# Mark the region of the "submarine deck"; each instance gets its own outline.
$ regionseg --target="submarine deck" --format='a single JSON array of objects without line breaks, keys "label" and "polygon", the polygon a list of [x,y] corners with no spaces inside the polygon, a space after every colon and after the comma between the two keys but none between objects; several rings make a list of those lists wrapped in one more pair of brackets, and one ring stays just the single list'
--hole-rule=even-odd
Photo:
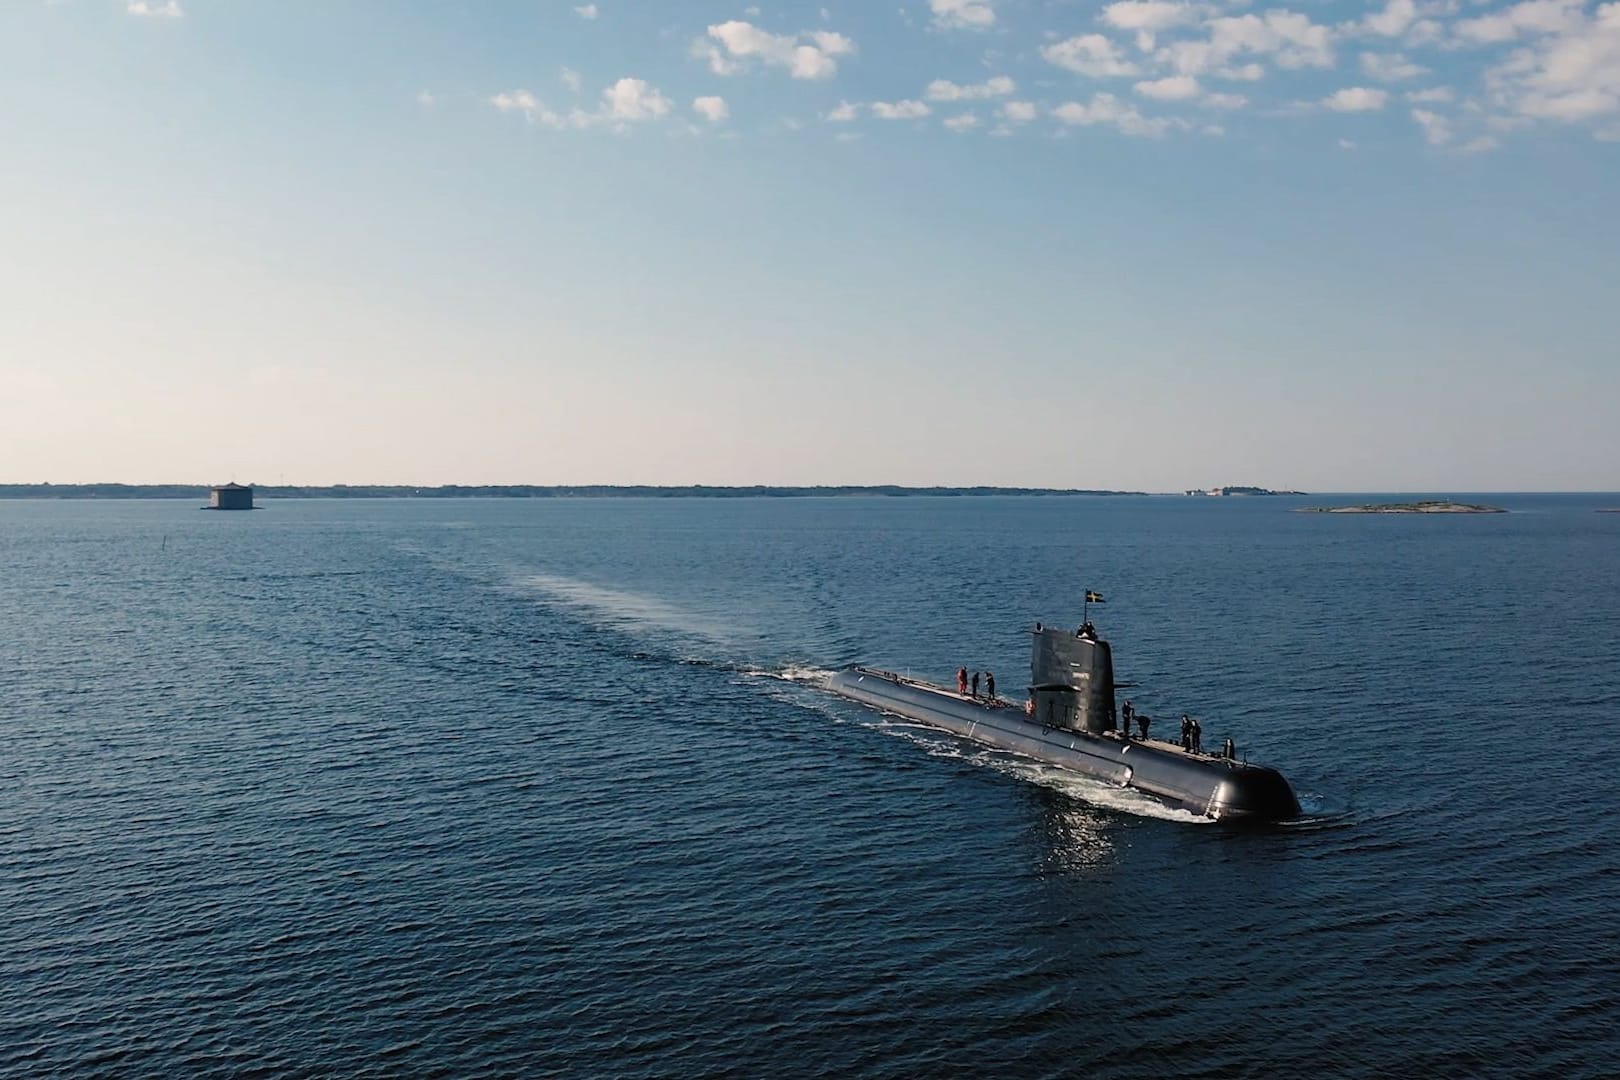
[{"label": "submarine deck", "polygon": [[[1012,710],[1022,715],[1024,710],[1015,702],[999,696],[993,698],[960,693],[948,687],[881,669],[857,665],[855,670],[956,701],[966,702],[988,708]],[[1129,737],[1117,731],[1096,735],[1063,728],[1065,732],[1130,744],[1151,746],[1154,750],[1170,752],[1195,760],[1225,763],[1228,759],[1221,755],[1203,751],[1190,750],[1175,742],[1149,737]]]}]

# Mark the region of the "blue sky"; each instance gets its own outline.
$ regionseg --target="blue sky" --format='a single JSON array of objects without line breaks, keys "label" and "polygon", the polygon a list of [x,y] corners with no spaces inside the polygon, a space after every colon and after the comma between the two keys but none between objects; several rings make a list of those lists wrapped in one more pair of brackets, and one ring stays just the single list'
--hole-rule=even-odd
[{"label": "blue sky", "polygon": [[986,483],[1172,490],[1232,482],[1331,490],[1620,489],[1620,211],[1620,4],[1425,2],[1298,4],[948,0],[903,4],[221,2],[217,0],[7,0],[0,15],[0,480],[423,483]]}]

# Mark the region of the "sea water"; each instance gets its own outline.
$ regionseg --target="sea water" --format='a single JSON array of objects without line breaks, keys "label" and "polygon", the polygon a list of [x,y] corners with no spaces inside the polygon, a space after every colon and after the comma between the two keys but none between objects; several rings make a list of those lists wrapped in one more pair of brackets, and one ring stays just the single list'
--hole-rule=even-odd
[{"label": "sea water", "polygon": [[[1593,513],[1616,497],[1498,495],[1510,515],[1353,517],[1292,514],[1302,499],[1087,498],[271,501],[254,513],[198,513],[194,502],[0,501],[0,1074],[96,1075],[1055,1076],[1615,1076],[1620,1066],[1620,843],[1611,820],[1620,791],[1620,516]],[[1090,615],[1113,644],[1123,692],[1169,738],[1182,711],[1291,778],[1309,812],[1304,822],[1257,830],[1212,825],[1156,802],[878,715],[815,689],[821,673],[860,660],[944,683],[964,664],[1021,698],[1032,622],[1078,623],[1085,588],[1107,597]]]}]

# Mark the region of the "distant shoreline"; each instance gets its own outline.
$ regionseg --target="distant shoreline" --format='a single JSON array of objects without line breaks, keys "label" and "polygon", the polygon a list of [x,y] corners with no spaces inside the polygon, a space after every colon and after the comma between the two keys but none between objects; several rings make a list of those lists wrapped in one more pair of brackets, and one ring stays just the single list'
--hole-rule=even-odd
[{"label": "distant shoreline", "polygon": [[[1138,491],[975,486],[971,487],[910,487],[898,485],[840,486],[764,486],[542,485],[462,485],[418,486],[400,485],[254,486],[255,499],[500,498],[788,498],[864,496],[897,497],[965,497],[1010,496],[1064,497],[1083,496],[1137,496],[1149,493]],[[207,499],[210,489],[208,485],[45,484],[0,484],[0,499]]]}]

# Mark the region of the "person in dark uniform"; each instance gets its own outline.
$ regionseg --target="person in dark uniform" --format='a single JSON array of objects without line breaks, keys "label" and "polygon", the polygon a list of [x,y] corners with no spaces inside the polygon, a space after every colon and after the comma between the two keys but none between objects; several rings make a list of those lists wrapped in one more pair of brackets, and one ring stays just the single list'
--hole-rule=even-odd
[{"label": "person in dark uniform", "polygon": [[1121,714],[1123,723],[1121,728],[1121,732],[1124,738],[1128,740],[1130,738],[1131,728],[1135,712],[1134,707],[1131,701],[1127,699],[1123,704]]},{"label": "person in dark uniform", "polygon": [[971,677],[971,696],[977,697],[978,695],[980,680],[980,672],[974,671]]},{"label": "person in dark uniform", "polygon": [[1190,728],[1191,748],[1194,753],[1201,753],[1201,725],[1195,717],[1190,720]]},{"label": "person in dark uniform", "polygon": [[1181,745],[1184,750],[1191,750],[1193,746],[1192,739],[1192,722],[1188,714],[1183,713],[1181,717],[1180,735],[1181,737]]},{"label": "person in dark uniform", "polygon": [[996,696],[995,683],[993,672],[986,672],[986,676],[987,697],[994,700]]},{"label": "person in dark uniform", "polygon": [[1151,717],[1144,714],[1138,714],[1137,718],[1137,722],[1142,740],[1147,742],[1149,728],[1151,721]]}]

